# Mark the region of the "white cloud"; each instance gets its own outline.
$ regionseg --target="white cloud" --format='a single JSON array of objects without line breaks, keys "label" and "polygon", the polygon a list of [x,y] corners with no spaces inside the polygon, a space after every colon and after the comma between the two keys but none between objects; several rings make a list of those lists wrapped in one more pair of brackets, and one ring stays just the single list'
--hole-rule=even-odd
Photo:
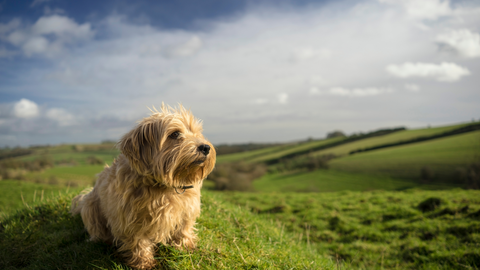
[{"label": "white cloud", "polygon": [[34,34],[43,35],[54,34],[59,37],[74,37],[80,39],[86,39],[91,37],[93,33],[92,34],[91,24],[87,23],[80,25],[71,19],[67,17],[59,15],[43,16],[32,26],[32,30]]},{"label": "white cloud", "polygon": [[202,46],[202,40],[197,36],[193,36],[193,37],[183,44],[181,44],[169,50],[167,50],[167,56],[174,56],[185,57],[193,54],[199,50]]},{"label": "white cloud", "polygon": [[254,99],[253,102],[254,104],[261,105],[268,103],[268,99],[262,98],[256,98],[258,99]]},{"label": "white cloud", "polygon": [[51,56],[58,54],[63,51],[66,45],[85,41],[90,39],[94,36],[94,32],[91,27],[90,23],[78,24],[68,17],[59,15],[51,15],[41,17],[32,26],[23,26],[19,19],[14,19],[6,24],[0,24],[0,39],[6,40],[23,51],[25,55],[30,56],[34,55]]},{"label": "white cloud", "polygon": [[309,93],[313,95],[320,94],[321,92],[318,87],[312,87],[309,89]]},{"label": "white cloud", "polygon": [[417,92],[420,91],[420,86],[419,86],[415,84],[406,84],[404,85],[405,89],[406,89],[413,92]]},{"label": "white cloud", "polygon": [[27,99],[22,98],[20,101],[14,104],[13,111],[14,116],[18,117],[19,118],[30,118],[37,117],[39,114],[39,110],[38,105],[34,102]]},{"label": "white cloud", "polygon": [[332,54],[331,50],[324,49],[318,49],[310,47],[301,47],[303,48],[298,48],[294,49],[292,53],[291,58],[294,62],[307,60],[316,59],[329,58]]},{"label": "white cloud", "polygon": [[480,34],[471,32],[467,29],[461,29],[457,30],[451,30],[446,33],[441,34],[436,37],[436,41],[439,46],[440,50],[450,51],[469,58],[480,57]]},{"label": "white cloud", "polygon": [[329,89],[329,90],[325,92],[327,94],[339,96],[352,97],[359,97],[374,96],[382,94],[389,93],[393,92],[393,89],[389,88],[377,88],[373,87],[363,88],[357,88],[349,89],[341,87],[334,87]]},{"label": "white cloud", "polygon": [[41,36],[37,36],[37,37],[30,38],[27,42],[23,44],[22,48],[25,53],[27,56],[31,56],[33,54],[40,54],[44,53],[48,50],[49,44],[48,40],[45,38]]},{"label": "white cloud", "polygon": [[397,77],[404,78],[418,77],[431,78],[439,81],[452,82],[457,81],[461,78],[470,74],[469,70],[456,64],[444,62],[438,65],[434,64],[426,63],[412,63],[408,62],[401,65],[388,65],[386,68],[387,72]]},{"label": "white cloud", "polygon": [[447,16],[452,14],[452,10],[450,6],[450,0],[379,0],[379,2],[384,3],[401,6],[409,16],[416,19],[424,19],[435,20],[443,16]]},{"label": "white cloud", "polygon": [[63,109],[57,108],[51,108],[53,109],[49,109],[46,113],[46,117],[55,121],[61,126],[69,126],[75,124],[74,120],[75,122],[74,116]]},{"label": "white cloud", "polygon": [[286,104],[288,101],[288,94],[286,93],[282,93],[278,95],[278,102],[281,104]]}]

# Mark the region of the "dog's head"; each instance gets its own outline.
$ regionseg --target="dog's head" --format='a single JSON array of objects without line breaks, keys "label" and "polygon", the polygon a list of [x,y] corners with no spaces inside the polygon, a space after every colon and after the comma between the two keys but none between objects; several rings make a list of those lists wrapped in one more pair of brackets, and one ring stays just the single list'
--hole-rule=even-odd
[{"label": "dog's head", "polygon": [[194,184],[205,179],[215,166],[216,154],[213,146],[202,134],[202,124],[200,120],[195,118],[190,111],[181,106],[174,108],[162,105],[161,111],[154,110],[150,116],[141,120],[135,128],[123,136],[117,145],[120,150],[129,160],[131,166],[137,173],[155,181],[159,184],[171,187],[179,187],[183,185]]}]

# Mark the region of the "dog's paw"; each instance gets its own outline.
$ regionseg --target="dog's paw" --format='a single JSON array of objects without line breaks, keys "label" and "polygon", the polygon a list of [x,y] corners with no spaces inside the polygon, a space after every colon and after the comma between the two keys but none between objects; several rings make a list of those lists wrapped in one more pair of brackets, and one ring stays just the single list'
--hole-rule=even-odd
[{"label": "dog's paw", "polygon": [[157,262],[153,257],[148,259],[142,258],[137,258],[134,260],[129,262],[128,265],[133,268],[136,269],[140,269],[145,270],[154,268],[157,264]]}]

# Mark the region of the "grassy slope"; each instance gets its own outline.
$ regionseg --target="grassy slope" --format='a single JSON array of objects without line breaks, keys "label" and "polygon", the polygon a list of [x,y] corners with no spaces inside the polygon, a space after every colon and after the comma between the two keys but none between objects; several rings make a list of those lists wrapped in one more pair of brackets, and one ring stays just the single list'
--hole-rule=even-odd
[{"label": "grassy slope", "polygon": [[292,154],[299,152],[305,151],[312,148],[319,147],[325,145],[343,140],[344,140],[344,137],[336,137],[338,138],[334,138],[316,141],[304,143],[284,149],[275,152],[260,156],[258,156],[248,161],[251,162],[265,162],[271,160],[277,159],[287,155]]},{"label": "grassy slope", "polygon": [[35,181],[41,181],[48,182],[54,177],[61,184],[75,183],[75,185],[81,186],[85,186],[92,185],[95,179],[95,175],[101,172],[105,165],[81,165],[77,166],[60,166],[52,168],[46,169],[40,172],[30,172],[25,176],[26,180]]},{"label": "grassy slope", "polygon": [[262,162],[270,160],[279,158],[286,155],[309,149],[330,143],[331,143],[344,139],[342,138],[333,138],[331,139],[319,140],[308,142],[297,143],[293,143],[271,147],[266,148],[257,150],[231,154],[218,156],[217,161],[218,163],[239,161],[244,160],[248,162]]},{"label": "grassy slope", "polygon": [[424,136],[430,136],[443,133],[452,130],[453,130],[469,124],[460,124],[456,125],[441,127],[424,129],[408,130],[396,132],[387,135],[369,138],[326,149],[315,152],[314,155],[323,155],[332,153],[338,156],[348,155],[350,151],[352,151],[389,143],[393,143],[401,141],[404,141]]},{"label": "grassy slope", "polygon": [[448,185],[420,185],[415,182],[399,179],[393,179],[389,177],[381,176],[374,176],[370,175],[329,170],[317,170],[310,172],[298,172],[282,174],[268,174],[253,182],[253,186],[256,191],[267,192],[277,191],[278,192],[330,192],[346,190],[355,191],[382,190],[401,190],[415,187],[425,189],[441,189],[452,187]]},{"label": "grassy slope", "polygon": [[[297,235],[298,239],[308,243],[320,254],[329,254],[333,257],[345,260],[351,264],[347,269],[480,269],[480,191],[471,190],[427,191],[410,190],[403,192],[345,192],[313,194],[283,193],[229,193],[223,194],[223,199],[237,204],[267,218],[274,219],[288,231]],[[423,212],[418,206],[430,198],[437,198],[441,203],[437,208]],[[428,202],[424,205],[435,205]]]},{"label": "grassy slope", "polygon": [[86,165],[87,157],[91,156],[95,156],[101,159],[105,162],[111,164],[114,158],[118,156],[119,152],[112,144],[106,145],[99,144],[95,145],[79,145],[85,149],[81,151],[76,151],[73,149],[73,145],[61,145],[49,147],[39,148],[41,149],[35,149],[33,154],[21,158],[27,160],[32,160],[37,158],[43,155],[48,155],[52,157],[54,161],[69,160],[71,159],[76,161],[79,165]]},{"label": "grassy slope", "polygon": [[416,179],[420,178],[420,171],[423,166],[429,166],[436,174],[439,179],[445,179],[453,176],[457,167],[463,167],[475,161],[475,158],[479,158],[480,150],[480,131],[477,131],[418,143],[366,152],[332,160],[330,163],[332,169],[350,172],[357,172],[373,174],[382,174],[394,177]]},{"label": "grassy slope", "polygon": [[31,205],[37,203],[65,192],[69,190],[73,192],[78,192],[84,187],[78,187],[76,188],[57,185],[40,184],[14,180],[2,180],[0,183],[0,190],[4,191],[0,197],[0,220],[8,214],[12,213],[17,209],[22,208],[24,204]]},{"label": "grassy slope", "polygon": [[251,151],[247,151],[243,152],[217,156],[217,163],[232,162],[244,160],[249,160],[257,156],[261,156],[267,154],[268,154],[282,150],[288,148],[292,145],[296,145],[294,144],[283,144],[285,145],[281,145],[269,147]]},{"label": "grassy slope", "polygon": [[[199,246],[195,251],[176,251],[164,246],[159,246],[158,257],[158,269],[325,269],[335,269],[331,260],[311,251],[303,242],[299,241],[281,227],[273,225],[269,220],[233,205],[225,202],[222,195],[205,191],[202,198],[203,212],[198,221]],[[9,216],[0,223],[0,269],[130,269],[123,264],[113,248],[104,244],[86,241],[88,237],[79,216],[72,217],[68,212],[72,195],[71,193],[29,208],[25,208]]]}]

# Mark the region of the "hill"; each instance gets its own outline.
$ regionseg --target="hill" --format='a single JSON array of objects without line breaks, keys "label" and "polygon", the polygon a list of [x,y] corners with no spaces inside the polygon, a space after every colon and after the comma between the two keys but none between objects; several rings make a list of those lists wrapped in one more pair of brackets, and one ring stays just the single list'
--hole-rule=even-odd
[{"label": "hill", "polygon": [[332,169],[350,172],[356,172],[381,175],[386,175],[399,178],[417,180],[421,179],[421,172],[422,168],[428,168],[431,172],[430,179],[423,179],[427,182],[437,182],[441,181],[446,182],[450,180],[462,180],[455,174],[480,158],[480,131],[476,131],[467,133],[400,146],[381,149],[348,156],[332,160],[330,163]]},{"label": "hill", "polygon": [[[179,251],[160,245],[158,249],[158,269],[459,269],[480,267],[480,206],[480,191],[457,190],[431,191],[409,190],[402,192],[375,191],[371,192],[291,193],[240,193],[203,191],[202,202],[202,214],[198,220],[199,246],[194,251]],[[89,242],[80,217],[72,217],[68,212],[71,199],[76,193],[62,191],[60,195],[46,195],[42,201],[38,200],[9,213],[0,220],[0,269],[129,269],[111,246],[95,242]],[[11,199],[21,201],[19,194]]]},{"label": "hill", "polygon": [[[367,134],[336,138],[286,145],[219,157],[225,163],[218,163],[222,171],[228,171],[234,182],[242,181],[242,177],[235,177],[245,172],[233,172],[224,168],[226,161],[232,162],[263,163],[268,165],[268,173],[252,183],[255,189],[261,191],[303,191],[316,192],[350,190],[372,190],[376,189],[397,190],[415,187],[425,189],[442,189],[456,187],[480,187],[480,180],[470,176],[480,162],[480,126],[477,122],[442,127],[412,130],[393,129],[383,133],[374,132]],[[231,166],[245,171],[244,166]],[[242,189],[246,189],[244,184]]]},{"label": "hill", "polygon": [[[281,226],[277,226],[271,221],[225,201],[224,196],[206,191],[202,199],[202,214],[198,221],[199,246],[195,251],[178,251],[162,245],[158,246],[158,269],[324,269],[334,269],[334,264],[331,259],[318,253],[312,252],[304,242],[299,240]],[[87,241],[88,236],[83,228],[83,224],[79,216],[72,217],[69,212],[70,201],[74,194],[68,193],[27,207],[5,217],[0,223],[0,269],[131,269],[124,265],[113,248],[102,243]]]}]

